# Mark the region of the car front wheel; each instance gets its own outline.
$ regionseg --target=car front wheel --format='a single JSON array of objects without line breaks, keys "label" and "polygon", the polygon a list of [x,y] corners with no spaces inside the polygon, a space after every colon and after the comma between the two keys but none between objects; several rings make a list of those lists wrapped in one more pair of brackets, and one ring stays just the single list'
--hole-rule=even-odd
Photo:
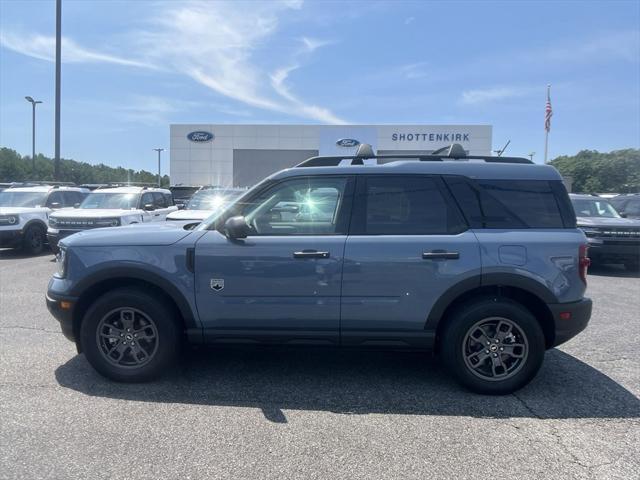
[{"label": "car front wheel", "polygon": [[113,380],[127,382],[139,382],[148,381],[158,377],[169,368],[178,356],[180,344],[180,330],[172,312],[174,310],[159,297],[147,291],[135,289],[119,289],[107,293],[98,299],[87,311],[81,325],[81,339],[82,347],[88,361],[99,373]]},{"label": "car front wheel", "polygon": [[529,311],[518,303],[505,299],[495,299],[491,298],[473,302],[462,307],[449,318],[441,339],[441,351],[444,364],[459,382],[474,392],[486,394],[509,394],[523,387],[535,376],[542,364],[545,350],[545,340],[540,325]]},{"label": "car front wheel", "polygon": [[36,225],[32,225],[25,230],[22,245],[23,249],[27,254],[34,255],[40,254],[43,250],[45,241],[45,234],[44,229]]}]

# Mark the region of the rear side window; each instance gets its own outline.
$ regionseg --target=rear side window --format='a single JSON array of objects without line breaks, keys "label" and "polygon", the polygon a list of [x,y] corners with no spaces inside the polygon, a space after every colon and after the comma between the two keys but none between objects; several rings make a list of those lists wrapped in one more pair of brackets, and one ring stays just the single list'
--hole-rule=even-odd
[{"label": "rear side window", "polygon": [[564,189],[559,182],[552,182],[544,180],[478,180],[474,182],[459,178],[447,178],[446,182],[460,205],[470,225],[474,228],[507,229],[546,228],[563,228],[567,226],[575,225],[575,218]]},{"label": "rear side window", "polygon": [[373,235],[426,235],[459,233],[465,229],[454,206],[437,178],[425,176],[403,176],[395,175],[386,177],[372,176],[364,179],[364,186],[359,185],[357,198],[358,212],[355,216],[356,222],[354,230],[356,234]]}]

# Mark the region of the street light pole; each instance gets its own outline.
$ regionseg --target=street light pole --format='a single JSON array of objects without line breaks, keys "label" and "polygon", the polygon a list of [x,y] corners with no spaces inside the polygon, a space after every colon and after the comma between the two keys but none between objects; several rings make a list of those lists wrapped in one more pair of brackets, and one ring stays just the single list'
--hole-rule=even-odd
[{"label": "street light pole", "polygon": [[154,148],[153,150],[157,152],[158,156],[158,187],[162,186],[161,185],[161,152],[164,151],[164,148]]},{"label": "street light pole", "polygon": [[536,153],[537,152],[532,152],[527,155],[530,157],[531,161],[533,161],[533,157]]},{"label": "street light pole", "polygon": [[25,96],[25,99],[32,104],[32,174],[36,175],[35,174],[36,169],[35,162],[35,119],[36,105],[44,102],[35,100],[30,96]]},{"label": "street light pole", "polygon": [[55,147],[54,170],[54,180],[59,181],[60,179],[60,121],[61,87],[61,26],[62,4],[62,0],[56,0],[56,39],[55,72]]}]

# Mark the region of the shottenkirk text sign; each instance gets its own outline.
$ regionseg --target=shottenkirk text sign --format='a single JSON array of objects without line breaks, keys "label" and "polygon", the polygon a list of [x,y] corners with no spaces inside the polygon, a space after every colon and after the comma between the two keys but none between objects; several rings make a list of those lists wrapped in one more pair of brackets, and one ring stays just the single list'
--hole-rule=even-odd
[{"label": "shottenkirk text sign", "polygon": [[417,142],[421,141],[426,142],[470,142],[470,133],[402,133],[394,132],[391,136],[391,140],[397,142]]}]

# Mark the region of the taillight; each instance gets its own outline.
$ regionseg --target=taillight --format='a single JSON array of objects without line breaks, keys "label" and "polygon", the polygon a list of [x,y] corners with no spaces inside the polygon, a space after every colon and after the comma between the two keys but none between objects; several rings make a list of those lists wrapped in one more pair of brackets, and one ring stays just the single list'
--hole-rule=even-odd
[{"label": "taillight", "polygon": [[579,267],[579,273],[580,277],[585,284],[587,283],[587,271],[589,266],[591,262],[588,256],[588,250],[589,246],[586,244],[584,244],[579,246],[579,261],[578,259]]}]

